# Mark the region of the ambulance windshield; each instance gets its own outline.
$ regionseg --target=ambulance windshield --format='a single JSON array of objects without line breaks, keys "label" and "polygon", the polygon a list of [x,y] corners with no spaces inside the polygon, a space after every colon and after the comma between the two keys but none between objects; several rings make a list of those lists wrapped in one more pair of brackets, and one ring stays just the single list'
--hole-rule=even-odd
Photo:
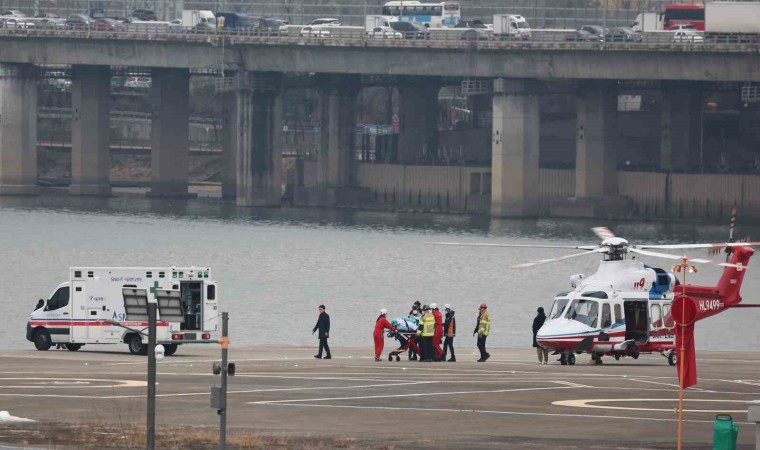
[{"label": "ambulance windshield", "polygon": [[594,328],[597,326],[598,316],[598,302],[595,300],[579,299],[573,301],[568,308],[565,317],[572,320],[576,320],[586,325]]}]

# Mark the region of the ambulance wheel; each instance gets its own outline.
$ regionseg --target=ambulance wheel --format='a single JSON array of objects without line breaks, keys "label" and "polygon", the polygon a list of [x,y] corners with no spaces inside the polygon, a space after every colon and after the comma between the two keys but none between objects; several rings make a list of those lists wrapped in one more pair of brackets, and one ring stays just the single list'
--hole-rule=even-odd
[{"label": "ambulance wheel", "polygon": [[164,348],[164,352],[165,356],[171,356],[175,354],[178,348],[178,344],[163,344]]},{"label": "ambulance wheel", "polygon": [[65,344],[66,349],[70,351],[78,351],[84,345],[82,344]]},{"label": "ambulance wheel", "polygon": [[40,351],[45,351],[49,350],[52,345],[52,341],[49,334],[46,330],[42,329],[38,330],[34,333],[33,341],[36,349]]},{"label": "ambulance wheel", "polygon": [[570,354],[568,355],[567,356],[567,363],[570,365],[575,365],[575,356],[574,354]]},{"label": "ambulance wheel", "polygon": [[566,354],[562,354],[560,357],[560,361],[561,365],[567,365],[568,361],[567,360],[567,356]]},{"label": "ambulance wheel", "polygon": [[129,338],[127,342],[128,347],[131,354],[136,355],[147,355],[147,345],[143,344],[140,337],[136,334],[132,334]]},{"label": "ambulance wheel", "polygon": [[677,355],[675,351],[670,351],[667,357],[669,365],[671,366],[675,366],[677,363]]}]

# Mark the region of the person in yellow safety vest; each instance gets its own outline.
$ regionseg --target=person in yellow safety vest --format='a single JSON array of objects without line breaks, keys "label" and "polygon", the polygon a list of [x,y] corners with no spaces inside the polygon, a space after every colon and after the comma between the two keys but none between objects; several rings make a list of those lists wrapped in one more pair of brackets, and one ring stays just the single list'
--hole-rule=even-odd
[{"label": "person in yellow safety vest", "polygon": [[433,346],[433,342],[435,331],[435,319],[428,305],[423,306],[423,315],[420,321],[417,331],[417,336],[421,336],[421,349],[420,362],[432,362],[434,354]]},{"label": "person in yellow safety vest", "polygon": [[481,358],[476,362],[484,362],[490,358],[490,354],[486,351],[486,340],[490,332],[490,316],[487,311],[487,306],[484,302],[479,307],[479,313],[477,323],[473,335],[478,334],[477,342],[477,346],[480,352]]}]

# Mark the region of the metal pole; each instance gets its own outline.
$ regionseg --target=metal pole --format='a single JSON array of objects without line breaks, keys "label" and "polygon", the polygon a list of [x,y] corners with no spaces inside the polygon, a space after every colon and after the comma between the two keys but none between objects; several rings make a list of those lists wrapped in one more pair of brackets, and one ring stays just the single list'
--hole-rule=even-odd
[{"label": "metal pole", "polygon": [[221,376],[221,407],[219,411],[220,419],[220,450],[225,450],[226,446],[226,413],[227,393],[228,361],[227,363],[228,353],[228,312],[222,312],[222,335],[221,344],[222,342],[221,363],[222,369]]},{"label": "metal pole", "polygon": [[146,450],[155,450],[155,409],[156,387],[156,361],[155,357],[156,337],[156,317],[157,303],[148,302],[149,331],[148,344],[148,383],[147,408]]},{"label": "metal pole", "polygon": [[704,92],[701,93],[700,100],[700,108],[701,112],[700,125],[700,172],[704,174],[703,154],[704,132],[704,111],[705,107],[704,102]]},{"label": "metal pole", "polygon": [[609,0],[605,0],[604,14],[603,19],[603,28],[607,28],[608,8]]}]

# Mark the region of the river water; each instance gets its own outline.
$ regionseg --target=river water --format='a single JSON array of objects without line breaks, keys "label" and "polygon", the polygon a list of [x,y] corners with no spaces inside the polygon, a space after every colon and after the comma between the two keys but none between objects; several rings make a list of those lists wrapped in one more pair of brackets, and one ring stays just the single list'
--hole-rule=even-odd
[{"label": "river water", "polygon": [[[336,345],[365,345],[370,353],[374,322],[380,308],[387,308],[391,317],[405,315],[414,300],[452,305],[458,319],[457,345],[471,347],[478,303],[487,302],[492,316],[492,333],[488,343],[495,347],[522,347],[531,346],[531,325],[537,306],[549,307],[555,293],[569,288],[569,275],[594,272],[598,260],[593,256],[518,271],[507,269],[510,264],[570,253],[564,250],[434,246],[425,243],[443,241],[536,244],[596,244],[590,226],[607,225],[617,234],[634,243],[718,242],[726,238],[728,226],[662,223],[541,220],[495,220],[460,216],[307,209],[245,209],[201,199],[189,201],[158,200],[135,196],[119,196],[108,199],[88,199],[47,195],[36,198],[0,198],[0,281],[4,319],[0,332],[0,346],[10,348],[34,348],[25,339],[25,323],[37,300],[50,294],[68,275],[68,266],[211,266],[213,278],[219,282],[220,306],[230,313],[230,334],[233,345],[287,344],[300,345],[318,343],[311,332],[320,302],[326,304],[332,320],[331,344]],[[723,313],[697,324],[697,346],[703,349],[757,349],[760,337],[756,327],[760,310],[742,309]],[[751,271],[745,279],[743,295],[748,303],[760,303],[760,276]],[[694,276],[693,281],[713,285],[721,271],[709,266]],[[742,235],[760,236],[759,228],[739,227]],[[646,259],[650,264],[668,268],[673,264],[668,260]],[[707,251],[699,250],[692,255],[705,257]]]}]

